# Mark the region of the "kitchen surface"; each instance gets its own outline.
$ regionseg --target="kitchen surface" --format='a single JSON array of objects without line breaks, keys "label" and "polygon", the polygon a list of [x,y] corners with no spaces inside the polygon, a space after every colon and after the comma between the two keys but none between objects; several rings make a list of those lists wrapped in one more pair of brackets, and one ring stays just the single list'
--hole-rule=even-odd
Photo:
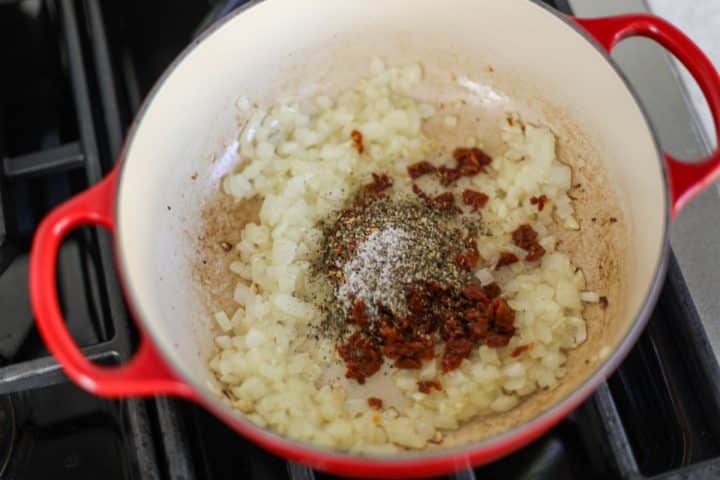
[{"label": "kitchen surface", "polygon": [[[697,0],[685,3],[668,0],[649,0],[648,5],[653,12],[667,19],[687,33],[694,42],[703,49],[716,65],[720,62],[720,46],[717,35],[717,26],[720,22],[720,2],[709,0]],[[684,69],[680,69],[683,82],[688,90],[692,103],[699,115],[703,126],[709,138],[714,140],[714,127],[710,113],[700,90]]]},{"label": "kitchen surface", "polygon": [[[710,114],[700,90],[685,70],[659,47],[646,39],[629,39],[620,44],[613,55],[641,98],[659,134],[659,140],[664,149],[679,158],[691,160],[701,158],[708,153],[715,142]],[[717,256],[717,239],[720,234],[720,211],[717,207],[720,193],[714,188],[707,191],[687,208],[672,225],[672,246],[708,336],[714,345],[720,345],[720,305],[716,296],[716,285],[720,285],[720,271],[709,259]],[[645,11],[651,7],[684,30],[713,60],[716,66],[720,64],[720,45],[713,37],[713,19],[717,18],[718,2],[709,1],[673,2],[666,0],[652,0],[649,4],[641,0],[629,0],[613,2],[597,2],[590,0],[569,0],[570,4],[578,16],[600,16]],[[690,128],[676,128],[680,124],[693,126]],[[665,92],[676,92],[672,96]]]},{"label": "kitchen surface", "polygon": [[[46,349],[34,325],[27,288],[29,243],[40,219],[53,207],[98,181],[113,167],[129,126],[142,101],[168,64],[204,29],[246,2],[239,0],[125,0],[0,0],[0,182],[0,479],[45,479],[54,476],[76,479],[329,479],[334,477],[272,455],[248,442],[200,407],[169,397],[112,401],[91,396],[70,382]],[[646,330],[616,373],[567,419],[529,446],[488,466],[460,470],[449,479],[701,479],[720,478],[720,304],[717,293],[720,277],[720,190],[711,188],[684,210],[672,227],[672,255],[662,293]],[[82,227],[62,243],[58,263],[60,302],[72,335],[90,359],[104,365],[121,364],[137,347],[138,335],[122,297],[114,267],[110,236],[102,230]],[[684,159],[702,158],[714,143],[710,119],[697,88],[666,53],[648,40],[624,40],[613,55],[643,102],[666,150]],[[670,0],[546,0],[548,4],[566,13],[590,17],[654,9],[681,27],[720,63],[720,17],[720,6],[713,0],[679,2]]]}]

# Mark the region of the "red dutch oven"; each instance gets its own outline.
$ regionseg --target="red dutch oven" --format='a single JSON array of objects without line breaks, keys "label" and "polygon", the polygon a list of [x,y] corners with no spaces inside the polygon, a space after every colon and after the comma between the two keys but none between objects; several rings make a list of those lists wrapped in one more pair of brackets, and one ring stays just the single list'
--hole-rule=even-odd
[{"label": "red dutch oven", "polygon": [[[704,92],[717,126],[720,112],[720,77],[708,58],[680,31],[657,16],[637,15],[592,19],[571,18],[527,0],[397,0],[356,2],[348,0],[266,0],[254,3],[209,30],[174,62],[151,92],[132,126],[118,164],[103,181],[56,208],[42,221],[33,241],[30,270],[30,291],[38,328],[47,345],[72,380],[92,394],[109,397],[172,395],[199,403],[243,435],[276,454],[336,474],[360,477],[417,477],[443,474],[463,467],[490,462],[524,446],[564,418],[596,389],[622,361],[642,330],[652,310],[663,279],[668,248],[668,224],[684,205],[719,176],[720,153],[693,163],[684,163],[662,152],[644,110],[608,54],[619,41],[631,36],[649,37],[666,48],[688,68]],[[296,442],[255,425],[227,407],[208,388],[212,335],[202,305],[194,291],[191,271],[193,242],[204,198],[217,190],[219,178],[228,170],[226,156],[218,155],[237,131],[233,102],[239,95],[270,100],[288,90],[300,95],[360,76],[375,55],[393,64],[421,61],[427,68],[458,72],[518,105],[551,104],[557,116],[579,126],[599,152],[603,168],[617,192],[628,234],[622,281],[627,294],[613,311],[612,320],[587,353],[602,359],[568,377],[542,403],[491,435],[470,435],[456,446],[387,457],[345,453]],[[99,366],[87,360],[68,332],[59,306],[56,285],[56,259],[63,237],[82,225],[98,225],[112,231],[117,264],[127,301],[141,331],[139,349],[126,364],[116,367]]]}]

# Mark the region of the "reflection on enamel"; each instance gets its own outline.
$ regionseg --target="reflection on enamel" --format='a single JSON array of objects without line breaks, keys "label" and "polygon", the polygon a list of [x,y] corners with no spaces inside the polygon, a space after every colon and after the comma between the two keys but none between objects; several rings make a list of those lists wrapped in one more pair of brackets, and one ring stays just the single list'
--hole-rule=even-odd
[{"label": "reflection on enamel", "polygon": [[481,84],[468,78],[463,76],[458,79],[459,84],[474,94],[470,99],[473,103],[487,107],[493,107],[508,103],[509,101],[508,97],[497,92],[487,85]]},{"label": "reflection on enamel", "polygon": [[210,177],[212,182],[214,182],[220,179],[230,171],[231,167],[235,164],[238,157],[238,151],[239,143],[237,140],[233,140],[227,147],[218,161],[214,162]]}]

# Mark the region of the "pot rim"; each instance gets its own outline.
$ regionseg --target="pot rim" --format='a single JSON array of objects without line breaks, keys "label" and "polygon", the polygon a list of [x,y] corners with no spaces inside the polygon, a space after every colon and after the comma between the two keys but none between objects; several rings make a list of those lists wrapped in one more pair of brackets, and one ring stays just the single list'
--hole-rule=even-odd
[{"label": "pot rim", "polygon": [[[647,111],[634,88],[607,51],[585,30],[568,16],[539,0],[527,0],[543,11],[552,15],[577,32],[584,40],[592,44],[623,82],[641,113],[651,136],[661,167],[664,186],[664,220],[662,236],[662,249],[657,261],[652,281],[648,288],[643,305],[623,339],[614,351],[598,364],[593,373],[565,397],[538,415],[499,434],[474,442],[459,446],[431,451],[415,451],[385,456],[348,453],[294,440],[251,422],[245,416],[222,403],[208,391],[206,386],[195,381],[173,362],[169,348],[144,314],[133,286],[127,281],[127,259],[120,245],[120,229],[113,235],[117,267],[127,299],[139,328],[145,331],[171,371],[195,392],[195,401],[252,440],[285,452],[310,455],[322,458],[325,465],[342,465],[346,468],[371,465],[377,468],[409,468],[426,466],[431,462],[439,462],[434,468],[418,474],[432,475],[451,466],[468,466],[468,461],[486,451],[495,451],[491,461],[527,444],[556,424],[589,397],[609,377],[625,358],[647,324],[661,291],[667,268],[669,249],[669,229],[671,217],[670,183],[664,155]],[[188,45],[163,72],[144,99],[129,128],[120,154],[114,206],[114,219],[119,218],[125,161],[146,112],[165,82],[192,51],[201,43],[248,10],[265,2],[265,0],[251,0],[211,26]],[[359,471],[355,475],[367,474]],[[354,474],[351,469],[346,474]]]}]

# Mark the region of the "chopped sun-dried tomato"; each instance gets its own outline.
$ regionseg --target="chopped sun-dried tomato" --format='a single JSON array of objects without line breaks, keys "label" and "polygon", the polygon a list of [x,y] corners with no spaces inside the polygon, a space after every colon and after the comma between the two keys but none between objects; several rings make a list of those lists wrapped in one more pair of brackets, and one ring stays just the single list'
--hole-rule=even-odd
[{"label": "chopped sun-dried tomato", "polygon": [[411,165],[407,168],[409,176],[413,179],[415,179],[427,174],[434,173],[437,171],[437,167],[426,161],[422,161]]},{"label": "chopped sun-dried tomato", "polygon": [[494,332],[490,332],[484,341],[486,346],[493,348],[498,348],[507,346],[511,337],[510,335],[503,334]]},{"label": "chopped sun-dried tomato", "polygon": [[501,292],[501,290],[498,284],[494,282],[483,287],[483,289],[485,293],[489,299],[493,299],[500,296]]},{"label": "chopped sun-dried tomato", "polygon": [[381,349],[360,332],[354,332],[346,342],[338,347],[338,352],[345,363],[347,368],[346,377],[356,379],[358,383],[363,384],[366,378],[377,372],[381,367],[383,362]]},{"label": "chopped sun-dried tomato", "polygon": [[409,321],[405,332],[400,330],[387,322],[380,327],[380,335],[383,343],[382,352],[386,357],[395,360],[395,366],[399,368],[410,369],[422,368],[422,360],[428,360],[434,358],[434,351],[435,343],[433,338],[428,336],[422,336],[412,332],[412,325]]},{"label": "chopped sun-dried tomato", "polygon": [[433,203],[435,203],[439,207],[443,209],[451,209],[455,204],[455,198],[451,192],[446,192],[441,194],[440,194],[433,199]]},{"label": "chopped sun-dried tomato", "polygon": [[544,248],[537,242],[533,242],[535,243],[531,244],[528,250],[528,254],[526,258],[527,261],[536,261],[540,259],[546,252]]},{"label": "chopped sun-dried tomato", "polygon": [[477,301],[488,302],[489,300],[482,286],[475,283],[468,283],[463,290],[463,295],[468,299]]},{"label": "chopped sun-dried tomato", "polygon": [[351,133],[351,138],[353,142],[353,144],[356,150],[361,154],[364,152],[364,148],[363,139],[362,133],[357,130],[353,130]]},{"label": "chopped sun-dried tomato", "polygon": [[430,200],[429,196],[418,186],[419,185],[413,184],[412,189],[415,194],[423,200],[426,201],[430,201]]},{"label": "chopped sun-dried tomato", "polygon": [[426,314],[428,310],[428,300],[427,298],[420,289],[414,286],[410,286],[407,290],[407,303],[408,309],[410,313],[416,316],[422,316]]},{"label": "chopped sun-dried tomato", "polygon": [[529,225],[525,224],[520,226],[513,232],[512,236],[514,243],[519,247],[528,250],[529,248],[537,239],[538,233]]},{"label": "chopped sun-dried tomato", "polygon": [[515,317],[515,313],[503,298],[498,297],[493,299],[488,307],[488,315],[492,328],[499,333],[511,335],[515,333],[514,321]]},{"label": "chopped sun-dried tomato", "polygon": [[428,291],[415,285],[411,285],[406,290],[406,299],[409,315],[408,321],[417,332],[428,335],[434,333],[437,329],[437,320],[431,311],[431,299]]},{"label": "chopped sun-dried tomato", "polygon": [[439,282],[434,281],[430,280],[430,281],[425,282],[425,286],[430,294],[435,295],[443,294],[448,292],[448,287]]},{"label": "chopped sun-dried tomato", "polygon": [[422,360],[412,357],[402,357],[397,359],[394,365],[396,368],[405,369],[418,369],[422,368]]},{"label": "chopped sun-dried tomato", "polygon": [[466,312],[465,317],[470,323],[470,332],[477,338],[490,348],[506,347],[515,332],[515,313],[502,298],[496,298],[489,303],[486,312],[487,316],[482,312],[477,310],[473,310]]},{"label": "chopped sun-dried tomato", "polygon": [[[463,176],[472,176],[485,171],[484,167],[488,165],[492,162],[492,158],[478,148],[463,148],[461,147],[454,150],[453,157],[456,163],[455,167],[449,167],[443,166],[437,167],[426,161],[422,161],[411,165],[407,168],[409,176],[413,179],[432,173],[438,173],[440,184],[444,186],[449,186]],[[471,200],[465,200],[468,205],[472,205],[476,209],[481,208],[487,200],[487,196],[478,192],[474,192],[480,195]]]},{"label": "chopped sun-dried tomato", "polygon": [[477,264],[479,260],[479,253],[477,249],[473,247],[471,247],[464,250],[457,254],[454,259],[454,263],[459,267],[467,271],[471,271]]},{"label": "chopped sun-dried tomato", "polygon": [[440,327],[440,334],[442,339],[447,341],[448,339],[465,335],[465,330],[463,324],[457,315],[447,314],[443,322]]},{"label": "chopped sun-dried tomato", "polygon": [[509,252],[501,252],[500,258],[498,260],[495,266],[495,270],[498,270],[504,266],[510,265],[515,263],[519,261],[518,257],[514,254]]},{"label": "chopped sun-dried tomato", "polygon": [[368,320],[365,303],[361,299],[355,300],[352,310],[352,323],[362,328],[368,325]]},{"label": "chopped sun-dried tomato", "polygon": [[537,239],[538,235],[537,232],[529,225],[525,224],[520,226],[513,232],[512,237],[515,244],[519,247],[529,252],[526,258],[527,261],[537,261],[545,254],[545,250],[539,243]]},{"label": "chopped sun-dried tomato", "polygon": [[441,362],[442,366],[442,371],[446,373],[459,367],[463,360],[469,356],[472,350],[476,346],[476,342],[468,338],[453,338],[446,341],[445,348]]},{"label": "chopped sun-dried tomato", "polygon": [[515,313],[507,304],[504,299],[498,297],[491,301],[486,309],[484,304],[478,304],[479,309],[472,309],[465,312],[465,318],[469,323],[469,330],[473,337],[480,340],[489,347],[494,348],[506,346],[515,331],[514,323]]},{"label": "chopped sun-dried tomato", "polygon": [[379,194],[393,185],[392,180],[388,176],[384,174],[380,174],[372,173],[373,182],[365,186],[366,193],[375,194]]},{"label": "chopped sun-dried tomato", "polygon": [[465,318],[469,323],[469,329],[473,336],[482,340],[486,338],[490,328],[490,321],[485,313],[477,309],[472,309],[465,312]]},{"label": "chopped sun-dried tomato", "polygon": [[516,347],[512,352],[511,355],[513,357],[517,357],[521,355],[526,351],[530,350],[533,346],[533,343],[530,343]]},{"label": "chopped sun-dried tomato", "polygon": [[484,193],[468,189],[465,189],[462,196],[464,204],[471,206],[475,210],[481,209],[485,206],[489,199],[489,197]]},{"label": "chopped sun-dried tomato", "polygon": [[545,205],[548,200],[547,196],[543,194],[538,197],[534,196],[530,198],[530,202],[532,205],[536,205],[538,209],[538,211],[543,211]]},{"label": "chopped sun-dried tomato", "polygon": [[431,380],[429,381],[418,381],[417,383],[419,391],[423,393],[428,394],[434,389],[440,391],[442,390],[442,386],[439,381]]},{"label": "chopped sun-dried tomato", "polygon": [[382,399],[375,397],[369,397],[368,399],[367,397],[367,402],[370,407],[376,409],[380,409],[383,407],[383,403]]},{"label": "chopped sun-dried tomato", "polygon": [[458,163],[458,169],[463,176],[471,176],[484,171],[484,167],[490,164],[492,160],[490,157],[481,150],[477,148],[457,148],[453,153],[453,157]]},{"label": "chopped sun-dried tomato", "polygon": [[462,176],[459,170],[455,168],[450,168],[442,166],[437,169],[440,175],[440,183],[444,186],[448,186],[452,184]]}]

